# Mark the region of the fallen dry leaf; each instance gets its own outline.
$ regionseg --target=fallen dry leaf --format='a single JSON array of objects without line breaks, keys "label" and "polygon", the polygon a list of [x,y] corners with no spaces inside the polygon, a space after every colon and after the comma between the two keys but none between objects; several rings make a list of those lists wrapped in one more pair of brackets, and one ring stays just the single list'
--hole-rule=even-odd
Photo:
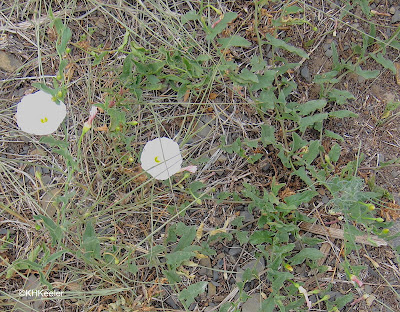
[{"label": "fallen dry leaf", "polygon": [[400,84],[400,63],[396,62],[395,61],[396,73],[396,81],[399,86]]},{"label": "fallen dry leaf", "polygon": [[106,125],[105,125],[98,127],[94,128],[95,131],[99,131],[106,132],[108,131],[108,126]]}]

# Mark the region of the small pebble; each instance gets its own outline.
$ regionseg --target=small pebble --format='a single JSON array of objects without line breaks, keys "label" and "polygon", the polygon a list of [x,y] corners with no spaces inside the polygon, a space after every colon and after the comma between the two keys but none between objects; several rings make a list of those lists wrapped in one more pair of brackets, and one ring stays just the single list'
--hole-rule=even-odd
[{"label": "small pebble", "polygon": [[328,57],[332,57],[333,53],[332,49],[329,49],[325,52],[325,56]]},{"label": "small pebble", "polygon": [[396,10],[396,8],[395,7],[391,7],[389,11],[390,14],[393,15],[395,14]]},{"label": "small pebble", "polygon": [[300,73],[303,78],[309,83],[310,83],[312,79],[311,78],[310,72],[308,67],[309,66],[305,65],[303,66],[302,67]]}]

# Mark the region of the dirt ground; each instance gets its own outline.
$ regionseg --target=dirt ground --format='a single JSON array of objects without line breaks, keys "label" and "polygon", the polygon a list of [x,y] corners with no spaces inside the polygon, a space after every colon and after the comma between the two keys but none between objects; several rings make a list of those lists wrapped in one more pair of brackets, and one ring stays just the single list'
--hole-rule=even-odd
[{"label": "dirt ground", "polygon": [[[394,110],[387,119],[383,117],[387,103],[400,101],[400,73],[394,74],[373,61],[363,66],[364,70],[381,70],[376,79],[366,79],[354,74],[345,74],[335,88],[352,92],[355,98],[342,105],[341,109],[347,109],[357,113],[358,117],[329,122],[326,127],[339,134],[344,138],[341,155],[343,164],[357,158],[362,152],[366,158],[360,165],[358,174],[367,181],[375,180],[375,184],[392,193],[393,199],[387,199],[387,203],[393,210],[382,211],[382,217],[394,222],[394,229],[400,228],[397,211],[400,204],[400,167],[395,164],[382,168],[376,168],[383,163],[400,157],[399,109]],[[383,41],[389,39],[400,26],[400,22],[393,18],[400,8],[396,1],[373,1],[369,6],[378,13],[367,20],[360,6],[356,6],[342,17],[345,6],[342,2],[308,1],[303,4],[305,12],[303,17],[319,29],[315,33],[307,24],[282,27],[281,38],[290,38],[290,43],[305,50],[311,57],[289,75],[299,84],[294,96],[304,102],[318,98],[321,89],[311,81],[315,75],[333,70],[331,43],[335,41],[340,59],[348,59],[351,55],[351,45],[362,44],[362,34],[369,34],[371,21],[376,25],[376,37]],[[50,39],[41,46],[42,68],[38,67],[38,52],[34,26],[27,21],[36,8],[30,4],[24,10],[20,7],[13,12],[11,0],[0,5],[0,63],[0,93],[1,109],[9,116],[13,106],[25,94],[33,91],[32,83],[43,71],[48,75],[55,75],[57,71],[57,62]],[[367,292],[371,297],[346,307],[341,311],[400,311],[400,269],[396,253],[389,246],[383,247],[364,246],[357,255],[351,255],[352,264],[367,266],[360,277],[364,284],[364,290],[355,289],[352,284],[333,276],[336,272],[331,272],[311,278],[311,272],[299,270],[296,274],[300,281],[305,281],[309,290],[331,283],[330,295],[336,298],[352,292],[355,299]],[[73,31],[72,41],[77,42],[82,29],[94,26],[98,29],[87,43],[93,47],[105,42],[112,48],[119,47],[121,30],[116,30],[112,20],[90,3],[78,1],[78,5],[71,9],[67,8],[63,16],[72,16],[70,26]],[[267,179],[253,174],[262,171],[268,176],[269,172],[285,169],[237,164],[234,172],[229,157],[220,157],[210,170],[218,173],[206,181],[222,189],[230,182],[233,190],[239,190],[232,181],[232,171],[242,181],[262,186],[267,184]],[[33,144],[24,138],[8,134],[17,128],[11,117],[0,117],[2,143],[0,147],[1,158],[8,159],[16,157],[35,156],[37,141]],[[78,64],[71,76],[73,95],[69,98],[75,102],[71,107],[77,117],[73,122],[81,125],[91,103],[95,102],[96,95],[91,99],[85,99],[81,77],[86,68],[83,51],[75,47],[69,56]],[[247,1],[222,1],[222,10],[236,12],[240,15],[230,27],[233,31],[239,29],[239,33],[254,43],[255,38],[252,32],[254,5]],[[234,276],[225,277],[221,273],[209,276],[217,285],[215,293],[208,293],[199,299],[199,308],[210,312],[233,291]],[[220,252],[206,267],[221,269],[221,260],[227,255],[224,269],[235,272],[250,257],[251,249],[240,253],[245,257],[240,260],[232,250],[240,245],[233,241],[228,244],[220,243],[214,247]],[[213,207],[211,211],[188,211],[188,219],[201,220],[208,218],[210,227],[221,227],[226,215],[238,213],[246,216],[244,205],[228,205],[222,209]],[[337,268],[337,255],[344,247],[341,239],[327,238],[328,244],[324,245],[326,256],[321,264]],[[234,118],[247,125],[259,122],[246,105],[236,103]],[[265,6],[266,13],[259,22],[267,33],[271,18],[279,15],[279,5],[272,3]],[[388,46],[385,57],[399,64],[399,50]],[[46,38],[50,38],[49,19],[44,10],[40,23],[48,33]],[[165,306],[174,311],[180,308],[174,301],[166,297]],[[253,280],[245,290],[268,289]],[[0,284],[4,291],[12,284],[22,283],[16,275],[14,280]],[[30,175],[34,175],[33,166],[28,165],[19,169]],[[240,54],[238,62],[248,62],[250,58]],[[178,9],[171,6],[171,10],[187,10],[188,6],[182,4]],[[15,192],[1,185],[0,193]],[[4,255],[10,261],[17,259],[17,254]],[[13,71],[25,63],[20,74]],[[242,132],[231,133],[233,141]],[[54,13],[64,9],[55,4]],[[372,44],[366,51],[373,52],[376,46]],[[217,99],[212,104],[217,104],[227,99]],[[310,213],[313,209],[305,207],[303,212]],[[177,108],[174,113],[179,116],[181,108]],[[323,202],[324,193],[316,200]],[[271,157],[276,157],[276,151],[271,151]],[[107,84],[107,75],[101,83]],[[214,147],[218,147],[219,141],[215,140]],[[304,231],[303,235],[315,235]],[[269,52],[266,47],[265,54],[267,58]],[[326,311],[321,308],[312,311]],[[67,307],[64,311],[74,311]],[[5,222],[3,215],[0,220]],[[356,62],[356,58],[349,60]]]}]

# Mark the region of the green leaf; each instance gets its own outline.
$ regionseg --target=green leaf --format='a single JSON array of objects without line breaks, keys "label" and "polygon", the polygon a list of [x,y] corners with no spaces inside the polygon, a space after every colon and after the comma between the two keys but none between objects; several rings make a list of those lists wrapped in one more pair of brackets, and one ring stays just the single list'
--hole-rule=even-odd
[{"label": "green leaf", "polygon": [[303,147],[307,145],[307,141],[302,139],[295,131],[294,133],[293,131],[292,136],[293,142],[292,140],[291,146],[292,150],[296,151]]},{"label": "green leaf", "polygon": [[287,272],[282,272],[269,268],[268,271],[268,277],[272,282],[272,288],[275,293],[279,291],[279,289],[283,286],[284,282],[293,278],[293,276],[291,273]]},{"label": "green leaf", "polygon": [[198,282],[189,286],[185,289],[180,292],[178,296],[178,298],[186,309],[188,309],[191,304],[192,304],[197,296],[205,291],[208,283],[205,281],[201,281],[203,282]]},{"label": "green leaf", "polygon": [[59,242],[60,242],[63,236],[63,232],[60,226],[56,224],[53,220],[46,216],[42,215],[37,215],[32,217],[36,220],[42,220],[52,239],[52,245],[54,246]]},{"label": "green leaf", "polygon": [[338,118],[354,117],[358,117],[358,114],[355,113],[351,111],[347,110],[337,110],[339,111],[334,111],[329,113],[329,117]]},{"label": "green leaf", "polygon": [[195,20],[199,20],[200,19],[200,15],[194,10],[192,10],[184,14],[181,18],[181,22],[182,24],[186,24],[189,21]]},{"label": "green leaf", "polygon": [[276,75],[276,70],[265,70],[262,75],[260,74],[257,75],[258,81],[258,82],[253,84],[250,88],[251,91],[257,91],[261,89],[270,88],[272,85],[275,79]]},{"label": "green leaf", "polygon": [[369,0],[360,0],[356,2],[360,3],[359,4],[364,14],[365,14],[369,19],[371,15],[370,8]]},{"label": "green leaf", "polygon": [[348,102],[346,101],[350,99],[355,99],[354,95],[348,91],[346,90],[344,90],[332,89],[327,95],[330,101],[333,101],[337,103],[335,104],[342,105]]},{"label": "green leaf", "polygon": [[254,245],[260,245],[258,244],[268,243],[272,244],[272,238],[274,234],[272,232],[265,230],[261,230],[259,231],[255,231],[251,236],[249,240],[250,243]]},{"label": "green leaf", "polygon": [[56,96],[57,92],[57,90],[55,90],[49,87],[43,83],[32,83],[32,85],[36,88],[41,90],[53,96]]},{"label": "green leaf", "polygon": [[88,222],[86,225],[85,231],[84,231],[82,239],[82,244],[84,249],[89,256],[94,258],[96,259],[100,259],[100,242],[96,235],[92,222]]},{"label": "green leaf", "polygon": [[259,81],[257,75],[253,73],[249,70],[246,68],[244,68],[238,76],[238,77],[243,84],[245,84],[258,83]]},{"label": "green leaf", "polygon": [[122,44],[116,49],[120,52],[122,52],[126,45],[127,45],[129,37],[130,34],[128,30],[126,30],[124,36]]},{"label": "green leaf", "polygon": [[328,113],[319,113],[321,114],[316,114],[314,115],[301,118],[300,122],[299,123],[299,129],[301,132],[305,132],[306,128],[312,126],[316,123],[321,122],[329,117]]},{"label": "green leaf", "polygon": [[237,35],[234,35],[228,38],[220,38],[217,40],[220,45],[221,43],[221,48],[224,49],[226,49],[234,46],[237,47],[247,47],[251,46],[251,43],[247,40],[244,38]]},{"label": "green leaf", "polygon": [[196,234],[196,227],[194,226],[186,226],[184,223],[180,222],[179,224],[178,222],[176,229],[176,234],[180,236],[182,236],[181,237],[177,245],[174,250],[174,251],[178,251],[182,250],[188,246],[190,246],[193,241],[194,241]]},{"label": "green leaf", "polygon": [[305,103],[299,106],[298,109],[299,114],[304,116],[314,112],[317,110],[324,108],[326,106],[327,102],[325,99],[321,99],[319,100],[312,100]]},{"label": "green leaf", "polygon": [[251,71],[254,72],[263,70],[267,66],[267,62],[263,59],[260,57],[256,55],[254,55],[250,61],[250,65],[252,65]]},{"label": "green leaf", "polygon": [[134,275],[138,272],[139,269],[138,268],[136,264],[136,262],[133,258],[128,265],[128,272],[129,272]]},{"label": "green leaf", "polygon": [[302,204],[310,202],[312,198],[314,198],[319,193],[317,191],[307,190],[287,197],[283,200],[289,205],[293,205],[297,207]]},{"label": "green leaf", "polygon": [[315,75],[314,79],[313,80],[316,84],[333,83],[331,84],[336,83],[340,81],[336,78],[334,78],[338,75],[338,71],[332,71],[321,74]]},{"label": "green leaf", "polygon": [[372,53],[368,54],[378,63],[382,65],[385,68],[391,70],[394,75],[396,75],[397,71],[395,66],[393,62],[391,60],[384,58],[383,54],[381,53],[376,54]]},{"label": "green leaf", "polygon": [[312,140],[310,144],[309,145],[308,152],[303,155],[303,161],[308,165],[310,165],[319,154],[321,145],[319,141],[317,140],[313,141]]},{"label": "green leaf", "polygon": [[272,46],[284,49],[292,53],[294,53],[298,55],[303,58],[309,59],[309,55],[303,50],[295,47],[286,43],[285,41],[278,39],[267,33],[265,37]]},{"label": "green leaf", "polygon": [[228,24],[229,23],[235,19],[238,15],[237,13],[233,12],[228,12],[224,14],[222,19],[214,28],[210,28],[210,33],[206,36],[206,40],[210,41],[212,40],[220,33],[225,29]]},{"label": "green leaf", "polygon": [[133,54],[128,54],[125,59],[123,63],[122,69],[122,73],[120,75],[120,79],[123,83],[132,77],[133,61]]},{"label": "green leaf", "polygon": [[283,14],[284,15],[294,14],[298,13],[302,13],[304,11],[303,8],[299,7],[295,5],[290,6],[284,7]]},{"label": "green leaf", "polygon": [[40,143],[42,143],[50,145],[52,147],[58,147],[62,149],[68,149],[70,143],[66,141],[58,140],[56,139],[51,136],[44,136],[40,138]]},{"label": "green leaf", "polygon": [[273,110],[275,107],[275,103],[277,102],[277,98],[276,98],[274,93],[272,89],[268,89],[270,90],[265,90],[261,91],[261,92],[258,99],[257,100],[257,104],[259,104],[262,110],[265,112],[269,110]]},{"label": "green leaf", "polygon": [[163,275],[167,277],[168,281],[171,285],[173,285],[177,283],[181,282],[181,277],[175,271],[171,270],[163,270]]},{"label": "green leaf", "polygon": [[64,28],[63,29],[61,36],[61,41],[59,45],[57,43],[56,47],[58,54],[61,56],[65,53],[66,47],[68,43],[72,36],[72,32],[71,29],[66,26],[63,25]]},{"label": "green leaf", "polygon": [[49,256],[44,258],[41,263],[44,266],[53,261],[57,259],[68,252],[67,250],[61,250]]},{"label": "green leaf", "polygon": [[244,231],[240,230],[242,231],[238,231],[234,234],[236,234],[236,238],[237,238],[240,244],[240,245],[244,245],[244,244],[248,243],[249,239],[248,235],[248,231]]},{"label": "green leaf", "polygon": [[343,295],[338,297],[334,302],[338,309],[340,310],[346,306],[349,302],[353,301],[353,294],[351,293],[347,293],[349,294]]},{"label": "green leaf", "polygon": [[177,251],[168,254],[165,256],[167,260],[167,264],[173,266],[171,267],[176,268],[179,266],[184,262],[190,260],[190,258],[194,257],[195,255],[195,253],[191,251]]},{"label": "green leaf", "polygon": [[104,51],[99,54],[98,55],[96,54],[95,58],[92,65],[95,66],[99,64],[100,64],[103,59],[108,53],[108,51]]},{"label": "green leaf", "polygon": [[329,153],[328,154],[332,162],[337,162],[340,156],[341,150],[341,148],[339,144],[335,143],[332,147]]},{"label": "green leaf", "polygon": [[344,138],[341,136],[329,130],[325,129],[325,134],[326,136],[337,140],[341,142],[344,142]]},{"label": "green leaf", "polygon": [[380,73],[380,71],[378,70],[369,71],[367,70],[362,70],[360,66],[356,66],[355,73],[362,77],[366,79],[373,79],[377,77]]},{"label": "green leaf", "polygon": [[313,260],[311,261],[317,260],[323,257],[323,253],[319,250],[315,248],[303,248],[300,252],[290,259],[290,264],[293,265],[297,265],[302,263],[307,259]]},{"label": "green leaf", "polygon": [[312,187],[314,183],[308,175],[306,171],[305,167],[301,167],[292,172],[294,174],[301,178],[308,186]]},{"label": "green leaf", "polygon": [[275,133],[275,129],[274,126],[263,124],[265,125],[261,125],[261,141],[265,147],[266,146],[271,144],[273,145],[276,143],[276,139],[274,133]]}]

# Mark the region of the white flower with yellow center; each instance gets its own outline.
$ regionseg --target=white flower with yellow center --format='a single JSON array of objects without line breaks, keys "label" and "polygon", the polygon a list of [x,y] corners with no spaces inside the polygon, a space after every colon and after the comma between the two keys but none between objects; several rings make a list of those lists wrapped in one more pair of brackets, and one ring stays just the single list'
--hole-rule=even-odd
[{"label": "white flower with yellow center", "polygon": [[180,172],[183,159],[178,144],[172,140],[163,136],[162,138],[157,138],[146,143],[141,155],[141,165],[144,170],[156,179],[161,180],[165,180],[178,172]]},{"label": "white flower with yellow center", "polygon": [[66,107],[64,103],[60,102],[58,103],[54,102],[51,95],[43,91],[38,91],[32,94],[24,96],[17,105],[16,121],[21,130],[30,134],[43,135],[47,135],[52,133],[57,130],[57,129],[66,116]]}]

